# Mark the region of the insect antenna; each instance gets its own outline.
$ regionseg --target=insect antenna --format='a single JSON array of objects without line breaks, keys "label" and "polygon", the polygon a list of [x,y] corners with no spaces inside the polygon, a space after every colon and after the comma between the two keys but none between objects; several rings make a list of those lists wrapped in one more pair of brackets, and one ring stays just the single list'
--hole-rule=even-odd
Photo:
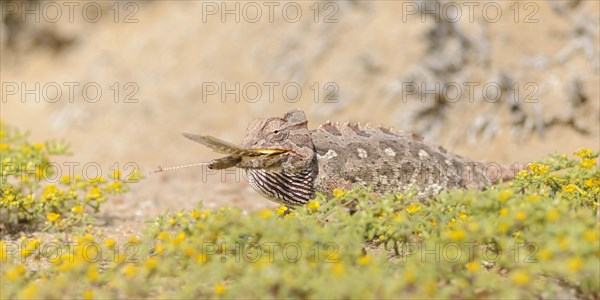
[{"label": "insect antenna", "polygon": [[197,166],[209,165],[212,163],[210,162],[203,162],[199,163],[187,164],[185,165],[175,166],[163,168],[160,165],[157,170],[151,172],[150,174],[173,170],[185,168]]}]

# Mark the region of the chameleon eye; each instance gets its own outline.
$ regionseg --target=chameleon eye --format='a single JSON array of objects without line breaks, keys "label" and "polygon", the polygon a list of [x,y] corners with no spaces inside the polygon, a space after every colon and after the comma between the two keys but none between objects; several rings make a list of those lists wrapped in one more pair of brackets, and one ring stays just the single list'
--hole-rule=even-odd
[{"label": "chameleon eye", "polygon": [[270,136],[270,138],[274,141],[280,141],[284,140],[287,136],[287,133],[283,131],[277,130],[273,130]]}]

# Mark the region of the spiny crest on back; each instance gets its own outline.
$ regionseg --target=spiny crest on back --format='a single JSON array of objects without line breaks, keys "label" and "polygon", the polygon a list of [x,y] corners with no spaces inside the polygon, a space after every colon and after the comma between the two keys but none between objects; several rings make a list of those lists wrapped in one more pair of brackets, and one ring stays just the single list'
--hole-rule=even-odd
[{"label": "spiny crest on back", "polygon": [[408,134],[402,131],[396,131],[391,127],[384,127],[380,124],[374,127],[368,122],[363,126],[361,126],[360,122],[351,122],[347,121],[340,125],[340,122],[333,123],[328,120],[319,126],[317,130],[321,130],[326,132],[335,136],[343,136],[347,134],[356,134],[356,135],[368,137],[368,136],[387,135],[394,137],[404,136],[408,136],[414,139],[419,141],[423,141],[423,137],[415,134]]}]

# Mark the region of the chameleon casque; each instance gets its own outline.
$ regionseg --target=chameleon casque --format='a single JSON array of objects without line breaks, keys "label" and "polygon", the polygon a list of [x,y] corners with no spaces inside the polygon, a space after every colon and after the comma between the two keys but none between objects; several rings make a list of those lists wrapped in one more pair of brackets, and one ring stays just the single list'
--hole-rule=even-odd
[{"label": "chameleon casque", "polygon": [[[434,195],[445,189],[460,188],[482,188],[500,179],[507,180],[514,176],[514,171],[496,164],[491,167],[451,153],[441,147],[429,143],[416,135],[397,132],[379,126],[375,128],[348,123],[341,125],[328,122],[310,131],[305,114],[300,110],[291,110],[281,117],[254,120],[249,124],[242,147],[212,137],[183,133],[185,137],[202,144],[217,152],[230,155],[213,161],[209,165],[210,169],[242,168],[247,171],[249,184],[267,199],[290,206],[304,205],[315,196],[315,191],[331,196],[333,189],[350,189],[356,186],[370,188],[373,192],[382,194],[403,192],[413,187],[421,197]],[[496,176],[486,176],[488,171]]]}]

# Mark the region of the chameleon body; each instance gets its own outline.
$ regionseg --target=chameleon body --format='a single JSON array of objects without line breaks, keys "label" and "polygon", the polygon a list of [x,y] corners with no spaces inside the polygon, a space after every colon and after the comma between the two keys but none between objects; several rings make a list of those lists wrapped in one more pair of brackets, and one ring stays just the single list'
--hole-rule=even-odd
[{"label": "chameleon body", "polygon": [[460,188],[482,188],[495,182],[496,178],[508,179],[512,176],[510,170],[498,165],[494,166],[495,176],[486,176],[489,166],[452,153],[439,146],[434,145],[413,134],[397,132],[379,126],[374,128],[347,123],[343,125],[327,123],[310,131],[305,114],[299,110],[293,110],[280,117],[253,120],[248,127],[244,141],[241,147],[207,136],[184,134],[188,138],[229,156],[212,161],[209,167],[213,169],[224,169],[232,166],[246,169],[250,185],[266,198],[285,205],[294,206],[305,204],[315,196],[315,191],[331,196],[333,189],[350,189],[356,186],[364,187],[381,194],[403,192],[413,187],[421,197],[434,195],[445,189]]}]

